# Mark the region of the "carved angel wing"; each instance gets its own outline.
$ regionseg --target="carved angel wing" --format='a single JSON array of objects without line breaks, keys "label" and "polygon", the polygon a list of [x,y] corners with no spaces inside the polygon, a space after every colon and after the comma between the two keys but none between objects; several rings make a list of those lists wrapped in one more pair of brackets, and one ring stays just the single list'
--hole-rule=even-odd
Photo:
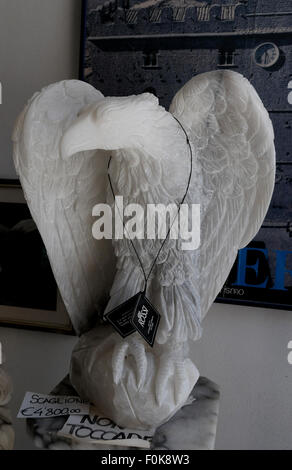
[{"label": "carved angel wing", "polygon": [[103,151],[79,152],[67,162],[60,157],[60,141],[65,131],[76,118],[81,109],[104,98],[101,93],[89,85],[79,81],[70,80],[54,84],[34,95],[18,119],[14,132],[14,160],[31,214],[35,221],[45,244],[54,274],[63,299],[76,331],[79,333],[86,329],[95,312],[102,309],[114,277],[115,263],[111,242],[106,240],[96,242],[91,234],[93,205],[106,200],[106,174],[107,160]]},{"label": "carved angel wing", "polygon": [[200,167],[203,178],[201,216],[201,243],[199,251],[199,274],[201,315],[204,316],[222,287],[236,258],[238,250],[248,244],[259,230],[269,206],[273,191],[275,176],[275,155],[273,127],[268,114],[254,88],[242,75],[231,71],[224,70],[205,73],[194,77],[175,95],[169,111],[185,126],[195,150],[197,163]]}]

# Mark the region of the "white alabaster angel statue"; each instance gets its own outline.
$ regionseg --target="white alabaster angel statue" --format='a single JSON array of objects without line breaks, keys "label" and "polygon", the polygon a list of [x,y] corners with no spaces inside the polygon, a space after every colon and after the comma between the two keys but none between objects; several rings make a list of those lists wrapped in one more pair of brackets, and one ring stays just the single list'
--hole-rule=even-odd
[{"label": "white alabaster angel statue", "polygon": [[[90,400],[104,416],[110,417],[120,425],[139,429],[156,426],[168,420],[186,401],[200,374],[189,354],[189,344],[200,337],[202,321],[231,270],[239,249],[247,245],[259,230],[269,205],[274,187],[275,157],[273,128],[267,112],[252,85],[238,73],[222,70],[194,76],[174,97],[169,112],[160,106],[156,97],[148,93],[126,97],[106,97],[88,84],[73,80],[54,84],[34,95],[18,119],[14,133],[14,160],[29,206],[45,244],[55,277],[69,314],[78,333],[84,332],[73,352],[70,376],[73,385],[81,396]],[[92,234],[92,208],[99,203],[113,204],[113,194],[109,191],[108,170],[116,196],[124,196],[124,205],[135,203],[142,205],[180,203],[191,173],[185,204],[200,204],[201,227],[199,248],[195,250],[181,250],[181,239],[167,239],[162,248],[147,283],[147,297],[161,316],[154,346],[150,347],[137,331],[123,339],[107,322],[88,329],[91,321],[106,314],[144,289],[143,269],[148,273],[162,243],[160,239],[134,239],[135,250],[127,238],[112,241],[107,239],[95,240]],[[193,168],[190,174],[190,153]]]}]

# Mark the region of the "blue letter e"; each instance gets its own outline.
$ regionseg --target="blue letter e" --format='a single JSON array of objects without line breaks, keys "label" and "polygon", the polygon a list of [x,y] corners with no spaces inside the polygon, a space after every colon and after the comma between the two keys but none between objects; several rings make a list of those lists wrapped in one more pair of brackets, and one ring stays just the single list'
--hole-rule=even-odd
[{"label": "blue letter e", "polygon": [[231,285],[233,285],[249,287],[266,288],[268,280],[268,275],[265,281],[261,284],[247,284],[245,280],[246,280],[246,269],[252,269],[258,277],[259,265],[259,259],[257,259],[256,263],[252,265],[247,265],[247,257],[248,251],[256,251],[264,253],[265,257],[268,258],[268,253],[266,249],[256,248],[251,248],[247,247],[238,251],[238,261],[237,278],[236,282]]}]

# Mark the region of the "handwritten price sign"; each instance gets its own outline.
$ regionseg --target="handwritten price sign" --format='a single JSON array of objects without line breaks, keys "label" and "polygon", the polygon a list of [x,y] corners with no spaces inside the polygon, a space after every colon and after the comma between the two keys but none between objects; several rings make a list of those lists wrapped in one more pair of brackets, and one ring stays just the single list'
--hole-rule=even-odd
[{"label": "handwritten price sign", "polygon": [[25,396],[17,416],[19,418],[44,418],[57,417],[69,415],[89,414],[89,403],[76,396],[60,396],[46,395],[30,392],[26,392]]}]

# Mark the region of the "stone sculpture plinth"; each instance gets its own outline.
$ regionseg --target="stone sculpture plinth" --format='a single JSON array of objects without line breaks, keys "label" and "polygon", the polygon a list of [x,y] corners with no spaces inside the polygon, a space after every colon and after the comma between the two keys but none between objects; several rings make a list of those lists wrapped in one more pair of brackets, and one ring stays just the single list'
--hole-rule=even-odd
[{"label": "stone sculpture plinth", "polygon": [[[191,394],[190,398],[195,399],[192,403],[183,407],[166,423],[157,428],[154,434],[150,449],[153,450],[213,450],[215,445],[216,432],[219,409],[219,387],[213,382],[206,378],[200,377]],[[35,445],[39,448],[54,450],[103,450],[134,449],[134,447],[128,447],[104,445],[100,444],[91,444],[65,438],[57,434],[66,422],[67,417],[59,418],[28,419],[27,422],[28,429],[34,440]],[[77,395],[67,376],[53,391],[52,393],[56,395]]]}]

